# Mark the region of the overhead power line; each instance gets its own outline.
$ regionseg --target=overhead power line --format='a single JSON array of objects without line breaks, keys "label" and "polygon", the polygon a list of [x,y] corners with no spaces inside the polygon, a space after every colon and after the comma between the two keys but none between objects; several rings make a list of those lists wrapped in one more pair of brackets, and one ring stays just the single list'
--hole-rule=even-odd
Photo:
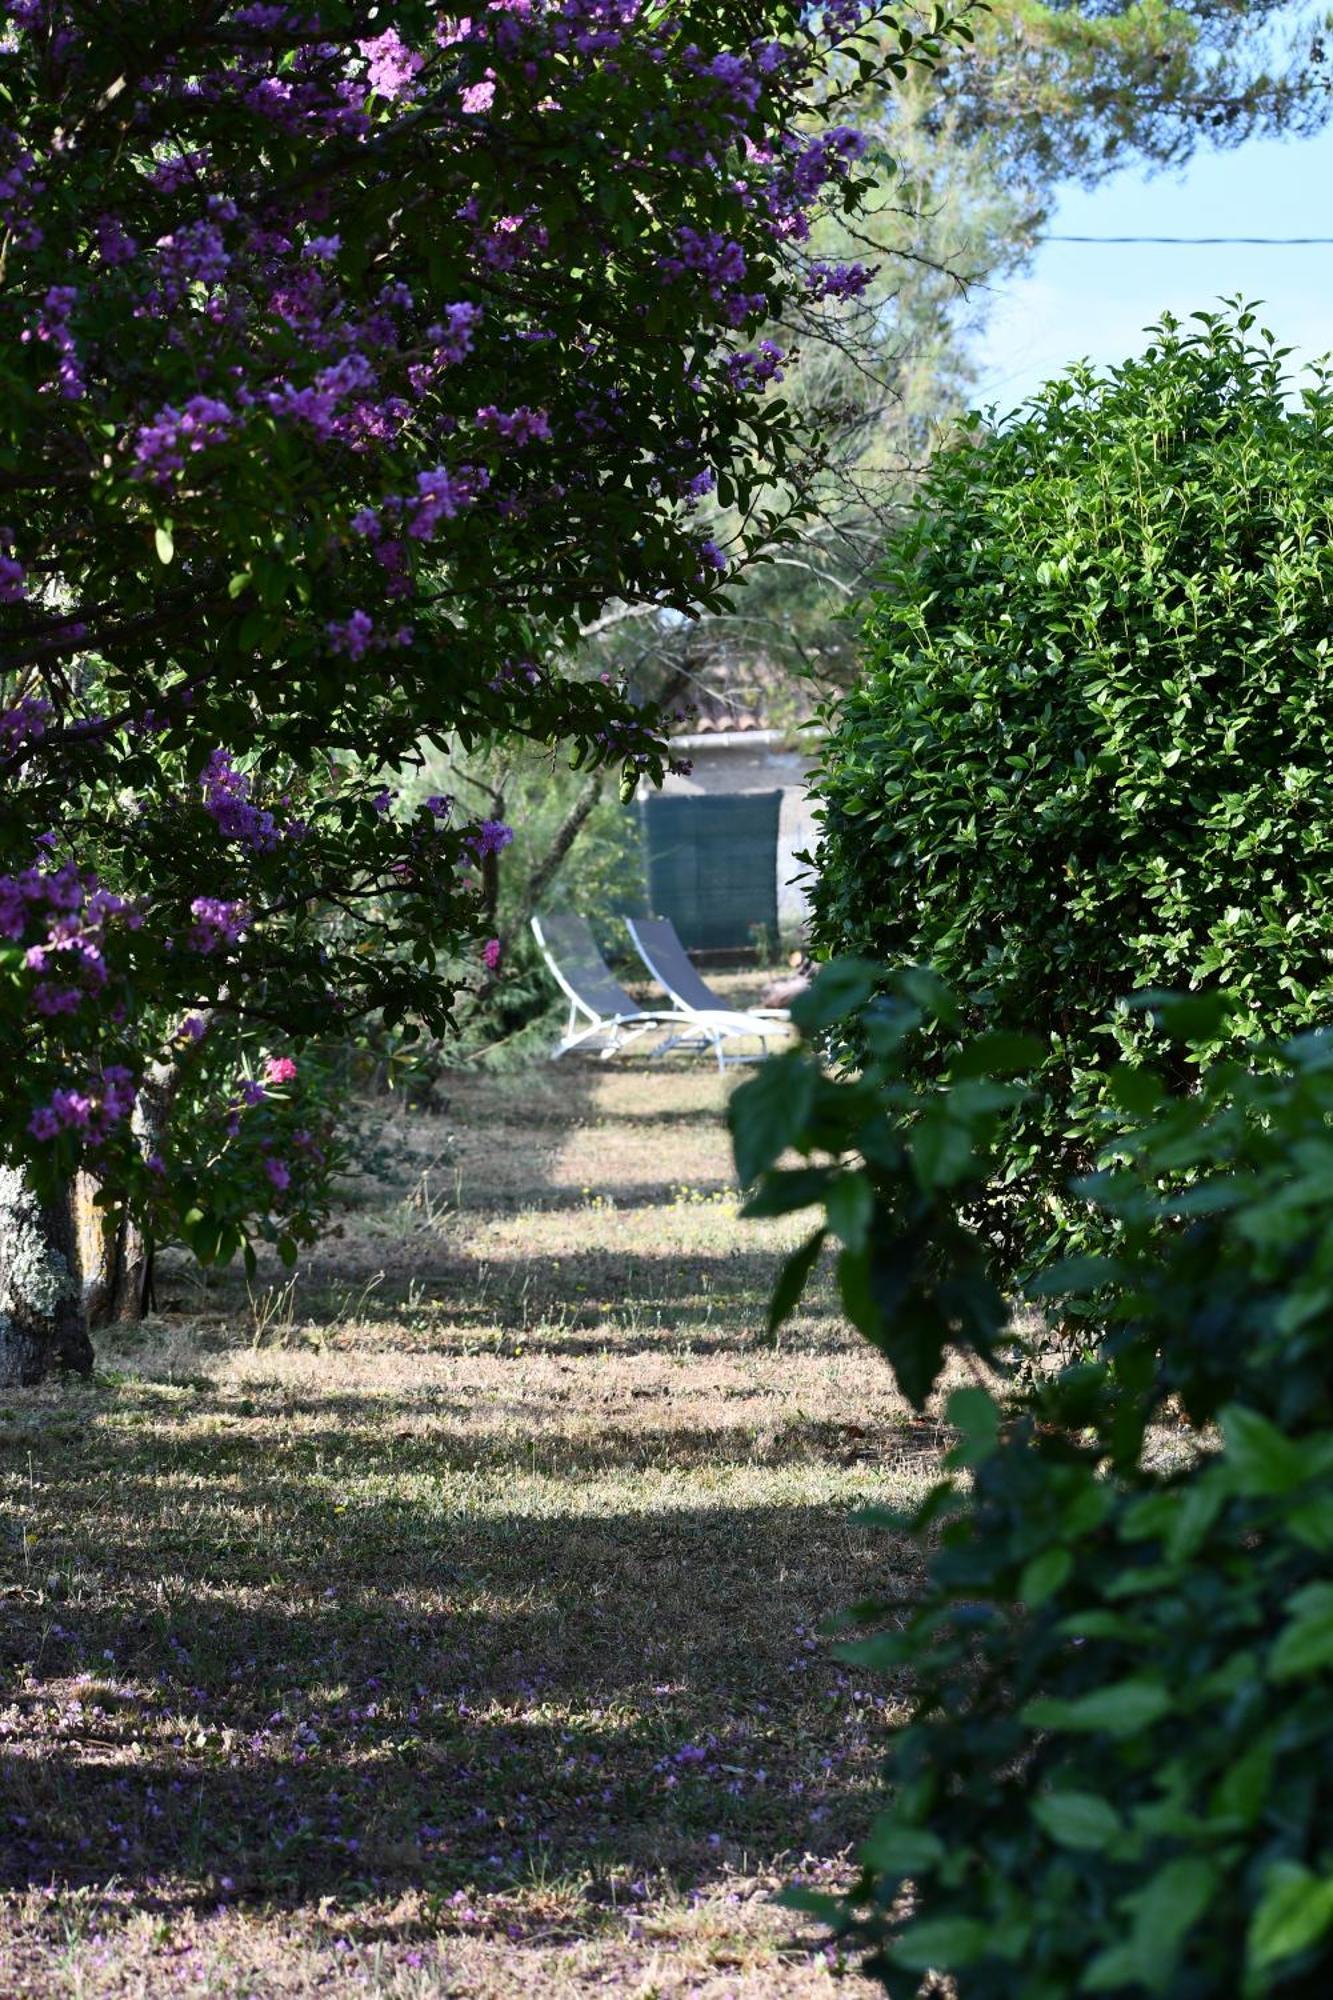
[{"label": "overhead power line", "polygon": [[1038,241],[1077,244],[1122,245],[1306,247],[1311,246],[1333,246],[1333,236],[1300,236],[1278,237],[1242,236],[1120,235],[1092,235],[1053,233],[1041,236]]}]

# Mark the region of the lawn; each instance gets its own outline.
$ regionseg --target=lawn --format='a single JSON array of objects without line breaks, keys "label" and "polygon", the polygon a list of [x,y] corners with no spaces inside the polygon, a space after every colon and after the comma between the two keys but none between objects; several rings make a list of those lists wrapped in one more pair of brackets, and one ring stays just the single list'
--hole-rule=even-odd
[{"label": "lawn", "polygon": [[848,1524],[858,1503],[910,1500],[933,1476],[939,1437],[912,1417],[820,1288],[776,1348],[761,1337],[776,1253],[795,1229],[738,1221],[718,1075],[701,1062],[452,1075],[434,1113],[380,1112],[376,1172],[358,1177],[334,1235],[289,1280],[167,1270],[159,1318],[103,1348],[94,1384],[15,1396],[0,1415],[5,1540],[0,1608],[0,1735],[5,1779],[0,1994],[269,1994],[795,1996],[866,1992],[771,1895],[785,1879],[837,1880],[866,1817],[886,1711],[882,1690],[839,1669],[819,1628],[870,1585],[893,1588],[893,1546]]}]

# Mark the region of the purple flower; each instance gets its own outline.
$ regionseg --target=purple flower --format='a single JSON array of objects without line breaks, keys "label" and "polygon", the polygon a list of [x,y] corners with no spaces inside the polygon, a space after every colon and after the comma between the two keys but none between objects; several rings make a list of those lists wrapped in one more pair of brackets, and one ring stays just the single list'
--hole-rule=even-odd
[{"label": "purple flower", "polygon": [[278,846],[281,835],[273,814],[251,803],[251,778],[235,768],[229,752],[220,748],[212,752],[200,777],[204,807],[226,838],[237,840],[257,852],[270,852]]},{"label": "purple flower", "polygon": [[[0,750],[11,750],[21,743],[42,739],[52,708],[51,702],[43,697],[28,696],[23,698],[10,709],[0,711]],[[3,585],[5,561],[0,557],[0,601],[6,601]]]},{"label": "purple flower", "polygon": [[186,455],[199,453],[205,446],[222,442],[230,433],[235,422],[234,413],[224,401],[204,395],[196,395],[180,409],[170,405],[164,407],[150,423],[141,427],[136,435],[134,450],[134,476],[152,479],[157,485],[168,484],[184,467]]},{"label": "purple flower", "polygon": [[852,298],[861,296],[873,280],[875,268],[859,263],[832,264],[819,260],[811,265],[807,280],[807,289],[811,297],[817,300],[829,298]]},{"label": "purple flower", "polygon": [[468,837],[468,844],[479,861],[491,855],[497,855],[514,840],[513,829],[498,820],[483,820]]},{"label": "purple flower", "polygon": [[[25,571],[23,565],[12,557],[0,555],[0,603],[14,603],[22,600],[26,594]],[[3,539],[10,539],[6,532]]]},{"label": "purple flower", "polygon": [[200,897],[193,900],[190,912],[195,921],[188,941],[194,950],[206,956],[235,945],[243,935],[249,920],[248,906],[243,901],[227,901],[215,898]]},{"label": "purple flower", "polygon": [[365,611],[357,609],[344,621],[330,621],[326,627],[326,632],[332,651],[355,661],[361,659],[370,645],[374,636],[374,622]]},{"label": "purple flower", "polygon": [[546,411],[523,405],[506,414],[493,405],[487,405],[477,409],[476,420],[480,428],[492,430],[500,436],[521,445],[534,440],[549,441],[551,437],[549,418]]},{"label": "purple flower", "polygon": [[453,519],[463,507],[471,504],[489,486],[489,475],[483,467],[465,465],[453,471],[442,466],[417,475],[417,494],[414,504],[414,516],[408,531],[414,539],[427,540],[432,538],[441,519]]}]

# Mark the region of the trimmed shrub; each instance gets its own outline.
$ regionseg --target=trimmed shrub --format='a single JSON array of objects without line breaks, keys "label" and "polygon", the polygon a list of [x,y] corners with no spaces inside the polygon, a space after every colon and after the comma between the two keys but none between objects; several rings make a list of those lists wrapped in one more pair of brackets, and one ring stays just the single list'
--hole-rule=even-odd
[{"label": "trimmed shrub", "polygon": [[[1138,988],[1230,989],[1237,1006],[1218,1048],[1287,1035],[1333,1014],[1333,381],[1320,380],[1292,405],[1271,337],[1257,342],[1249,312],[1197,316],[1191,331],[1167,319],[1142,356],[1103,376],[1076,367],[998,428],[976,419],[959,444],[936,459],[916,515],[890,553],[868,614],[863,682],[833,712],[822,777],[823,833],[816,924],[824,948],[892,964],[930,963],[959,997],[967,1024],[1036,1033],[1045,1045],[1039,1089],[1011,1119],[988,1211],[993,1235],[1019,1269],[1079,1234],[1088,1212],[1063,1190],[1091,1162],[1111,1066],[1152,1052],[1146,1017],[1112,1009]],[[941,1034],[922,1059],[938,1075],[955,1038]]]}]

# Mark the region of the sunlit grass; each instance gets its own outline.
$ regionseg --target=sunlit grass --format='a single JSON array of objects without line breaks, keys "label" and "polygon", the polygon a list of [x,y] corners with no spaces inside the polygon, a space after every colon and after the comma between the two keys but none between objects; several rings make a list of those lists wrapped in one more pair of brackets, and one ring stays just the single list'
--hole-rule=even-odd
[{"label": "sunlit grass", "polygon": [[164,1315],[103,1351],[96,1385],[15,1398],[0,1414],[4,1592],[0,1599],[0,1762],[7,1792],[0,1994],[468,1994],[809,1995],[834,1991],[834,1970],[769,1899],[794,1868],[835,1879],[866,1818],[887,1700],[835,1666],[818,1631],[828,1615],[884,1577],[890,1547],[847,1523],[861,1502],[910,1502],[933,1476],[938,1438],[907,1415],[875,1359],[843,1329],[826,1287],[778,1347],[761,1336],[775,1257],[800,1223],[758,1229],[737,1220],[715,1073],[571,1068],[524,1077],[452,1079],[443,1116],[391,1121],[394,1166],[294,1278],[164,1274]]}]

